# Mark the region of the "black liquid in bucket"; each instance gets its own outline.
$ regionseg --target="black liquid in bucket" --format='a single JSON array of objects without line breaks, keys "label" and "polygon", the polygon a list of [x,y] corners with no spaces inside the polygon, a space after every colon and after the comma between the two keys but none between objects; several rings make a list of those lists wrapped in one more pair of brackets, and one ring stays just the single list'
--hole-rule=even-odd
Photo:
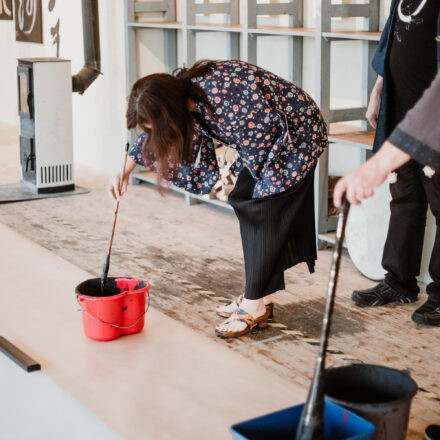
[{"label": "black liquid in bucket", "polygon": [[[76,288],[76,293],[93,297],[103,297],[114,296],[119,294],[125,289],[121,288],[120,278],[109,277],[106,282],[105,287],[103,291],[101,289],[101,279],[99,278],[89,279],[79,284]],[[145,283],[141,279],[136,286],[131,287],[131,290],[137,290],[141,289],[145,287]]]},{"label": "black liquid in bucket", "polygon": [[440,426],[438,425],[431,425],[427,427],[425,431],[425,439],[428,440],[440,440]]},{"label": "black liquid in bucket", "polygon": [[407,372],[376,365],[356,364],[326,370],[324,378],[326,396],[332,401],[353,411],[373,423],[376,429],[373,439],[390,440],[404,440],[406,437],[411,401],[418,389],[417,385]]}]

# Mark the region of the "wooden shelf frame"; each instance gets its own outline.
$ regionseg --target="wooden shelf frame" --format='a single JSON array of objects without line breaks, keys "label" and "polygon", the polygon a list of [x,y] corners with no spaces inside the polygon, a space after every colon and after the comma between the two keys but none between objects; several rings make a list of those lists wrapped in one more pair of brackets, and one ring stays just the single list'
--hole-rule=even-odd
[{"label": "wooden shelf frame", "polygon": [[[295,84],[301,87],[302,83],[303,35],[298,34],[293,30],[303,28],[303,0],[292,0],[287,2],[277,3],[260,3],[256,0],[243,0],[243,15],[242,20],[244,31],[241,35],[241,58],[251,63],[257,64],[257,40],[258,35],[284,35],[288,36],[288,52],[286,55],[288,58],[288,78]],[[259,26],[258,22],[258,18],[265,15],[276,16],[285,15],[288,19],[288,27],[284,29],[274,26],[269,27]]]},{"label": "wooden shelf frame", "polygon": [[[161,183],[161,185],[164,188],[172,191],[183,196],[187,205],[192,205],[201,202],[209,203],[224,209],[233,210],[232,206],[227,203],[221,201],[217,199],[209,199],[201,195],[198,195],[187,192],[182,189],[170,184],[165,183]],[[141,171],[133,174],[133,179],[138,183],[143,183],[141,182],[157,185],[157,178],[155,172]]]},{"label": "wooden shelf frame", "polygon": [[[326,122],[330,124],[329,140],[334,144],[342,143],[359,149],[362,161],[369,157],[374,133],[366,131],[365,115],[368,99],[375,82],[376,76],[370,66],[381,33],[379,29],[379,0],[370,0],[365,4],[332,4],[332,0],[316,0],[315,26],[305,28],[303,21],[303,8],[305,0],[291,0],[278,3],[260,3],[256,0],[230,0],[226,3],[216,3],[206,0],[202,4],[192,0],[168,0],[152,1],[125,0],[127,87],[127,95],[136,77],[135,32],[140,29],[162,29],[165,40],[163,57],[166,71],[170,72],[177,67],[177,37],[181,35],[181,58],[188,67],[196,61],[196,34],[202,32],[225,32],[228,40],[228,59],[240,59],[257,64],[257,42],[259,36],[287,36],[289,41],[288,58],[289,69],[288,79],[297,85],[302,87],[303,55],[303,38],[314,39],[315,59],[320,61],[316,70],[315,87],[315,100],[320,107]],[[360,107],[335,109],[330,107],[330,66],[332,41],[356,40],[362,42],[362,58],[362,102]],[[316,228],[319,235],[335,229],[335,218],[328,218],[328,150],[320,158],[315,175]],[[332,28],[332,18],[362,17],[365,21],[364,30],[348,30]],[[259,17],[266,16],[288,15],[287,26],[274,26],[262,25],[259,21]],[[221,13],[226,15],[226,22],[213,24],[201,22],[200,17]],[[161,13],[162,21],[153,21],[141,15],[147,12]],[[363,120],[362,129],[349,126],[341,127],[341,122]],[[176,1],[178,1],[181,13],[181,21],[177,21]],[[320,236],[321,241],[328,241],[325,235]],[[204,202],[210,203],[211,201],[201,197]],[[195,198],[187,198],[189,204]],[[216,200],[216,204],[228,205]],[[130,140],[135,140],[132,132]]]},{"label": "wooden shelf frame", "polygon": [[338,123],[334,123],[329,125],[329,138],[330,142],[337,143],[341,143],[369,151],[372,151],[375,131],[369,131],[361,130],[357,127],[352,126]]},{"label": "wooden shelf frame", "polygon": [[131,5],[131,9],[134,14],[149,13],[162,13],[162,17],[164,21],[174,21],[176,18],[176,6],[174,0],[145,1],[141,1],[133,0]]},{"label": "wooden shelf frame", "polygon": [[369,31],[345,30],[341,30],[335,29],[329,32],[323,32],[322,35],[324,38],[334,40],[352,40],[371,41],[378,42],[381,36],[381,32]]},{"label": "wooden shelf frame", "polygon": [[167,21],[155,22],[151,21],[153,22],[131,22],[127,23],[127,26],[133,28],[156,29],[165,29],[180,30],[184,27],[183,26],[181,22],[173,21]]},{"label": "wooden shelf frame", "polygon": [[[315,28],[278,26],[258,26],[255,28],[248,28],[248,33],[257,35],[278,36],[276,35],[286,36],[315,37]],[[380,32],[361,31],[353,30],[334,29],[330,32],[325,32],[322,34],[325,38],[335,40],[356,40],[379,41],[381,34]],[[188,29],[199,31],[232,32],[236,32],[240,33],[244,32],[243,28],[241,24],[231,24],[199,23],[195,25],[188,25]],[[168,29],[181,30],[183,26],[182,22],[172,21],[143,21],[127,23],[129,27],[152,29]]]},{"label": "wooden shelf frame", "polygon": [[[375,52],[379,29],[379,0],[371,0],[366,4],[343,4],[335,5],[329,0],[318,0],[316,4],[315,37],[315,59],[320,60],[316,81],[315,98],[323,114],[325,120],[329,125],[339,122],[363,120],[363,130],[367,129],[365,117],[369,97],[377,76],[371,67],[371,62]],[[330,105],[330,79],[331,43],[337,39],[353,39],[361,41],[363,50],[362,59],[362,107],[354,108],[332,109]],[[327,149],[320,158],[315,175],[315,195],[316,227],[319,239],[326,242],[324,234],[335,229],[336,219],[328,217],[328,175],[329,153]],[[368,20],[367,30],[363,31],[332,31],[332,19],[336,17],[343,18],[362,17]],[[368,154],[366,148],[361,148],[361,160],[366,160]],[[346,143],[340,136],[335,136],[331,139],[335,143]]]}]

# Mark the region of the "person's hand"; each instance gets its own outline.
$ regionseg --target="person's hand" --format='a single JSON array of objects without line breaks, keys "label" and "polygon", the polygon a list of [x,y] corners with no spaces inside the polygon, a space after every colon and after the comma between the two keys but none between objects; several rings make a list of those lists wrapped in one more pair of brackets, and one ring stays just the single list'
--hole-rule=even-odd
[{"label": "person's hand", "polygon": [[129,173],[125,173],[121,186],[121,190],[119,190],[121,182],[121,173],[117,173],[117,174],[111,177],[108,184],[107,191],[110,197],[111,197],[115,200],[118,200],[126,193],[128,185],[129,177]]},{"label": "person's hand", "polygon": [[379,113],[381,101],[381,97],[383,82],[383,78],[379,76],[373,89],[371,93],[369,102],[367,110],[365,115],[367,120],[371,125],[375,130],[377,126],[377,121]]},{"label": "person's hand", "polygon": [[374,193],[374,189],[383,183],[386,179],[389,173],[389,171],[380,167],[375,161],[371,160],[351,171],[345,176],[338,181],[335,187],[333,196],[334,204],[337,207],[341,206],[342,202],[342,198],[345,192],[347,200],[352,204],[359,204],[361,199],[371,197]]},{"label": "person's hand", "polygon": [[377,153],[365,163],[351,171],[344,177],[339,180],[335,186],[333,198],[335,207],[339,207],[342,203],[342,198],[345,192],[348,201],[353,204],[359,204],[361,199],[371,197],[374,193],[374,189],[383,183],[391,172],[399,168],[410,160],[410,156],[386,140],[385,142]]}]

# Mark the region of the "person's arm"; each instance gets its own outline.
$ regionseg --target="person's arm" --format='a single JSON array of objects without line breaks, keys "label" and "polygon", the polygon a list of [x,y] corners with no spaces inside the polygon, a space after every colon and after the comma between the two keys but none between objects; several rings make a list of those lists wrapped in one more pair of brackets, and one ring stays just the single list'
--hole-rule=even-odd
[{"label": "person's arm", "polygon": [[440,71],[429,88],[425,91],[423,95],[414,107],[408,112],[403,120],[395,129],[390,136],[388,140],[401,150],[407,153],[414,159],[424,165],[428,165],[440,172]]},{"label": "person's arm", "polygon": [[366,118],[373,128],[376,129],[378,116],[381,102],[381,97],[383,85],[383,78],[385,71],[385,65],[387,52],[390,41],[390,31],[392,24],[391,16],[395,3],[393,2],[390,9],[390,15],[386,22],[379,42],[371,64],[372,68],[378,75],[375,85],[371,93],[366,114]]},{"label": "person's arm", "polygon": [[370,159],[362,165],[349,172],[342,178],[337,183],[334,190],[333,200],[336,207],[341,206],[344,192],[348,201],[352,204],[359,204],[361,199],[371,197],[374,193],[374,189],[383,183],[391,172],[410,160],[410,156],[387,141],[386,141],[378,152]]},{"label": "person's arm", "polygon": [[371,93],[369,102],[366,114],[366,118],[373,128],[376,129],[378,116],[379,114],[383,84],[383,77],[379,75],[377,78],[375,85]]},{"label": "person's arm", "polygon": [[343,194],[346,193],[347,198],[350,202],[355,204],[359,203],[359,199],[372,196],[375,188],[382,183],[390,172],[407,162],[411,157],[422,164],[430,166],[440,172],[440,113],[439,109],[440,95],[440,71],[431,85],[424,93],[422,97],[417,103],[407,114],[404,119],[392,133],[389,138],[375,155],[364,164],[351,171],[337,182],[334,193],[334,200],[335,206],[340,206]]}]

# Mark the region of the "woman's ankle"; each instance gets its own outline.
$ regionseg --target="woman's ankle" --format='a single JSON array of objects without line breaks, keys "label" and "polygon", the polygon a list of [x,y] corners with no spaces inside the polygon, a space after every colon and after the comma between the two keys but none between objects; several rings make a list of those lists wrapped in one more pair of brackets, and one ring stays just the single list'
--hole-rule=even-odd
[{"label": "woman's ankle", "polygon": [[241,308],[253,316],[256,317],[260,316],[264,314],[266,309],[265,308],[264,300],[263,299],[251,300],[244,298],[240,306],[240,308]]},{"label": "woman's ankle", "polygon": [[[258,301],[262,299],[265,306],[266,305],[271,304],[273,302],[272,299],[273,294],[270,294],[258,300],[249,300],[252,301]],[[240,299],[242,300],[246,299],[243,294],[238,297],[238,298],[242,298]],[[247,301],[249,301],[248,299]]]}]

